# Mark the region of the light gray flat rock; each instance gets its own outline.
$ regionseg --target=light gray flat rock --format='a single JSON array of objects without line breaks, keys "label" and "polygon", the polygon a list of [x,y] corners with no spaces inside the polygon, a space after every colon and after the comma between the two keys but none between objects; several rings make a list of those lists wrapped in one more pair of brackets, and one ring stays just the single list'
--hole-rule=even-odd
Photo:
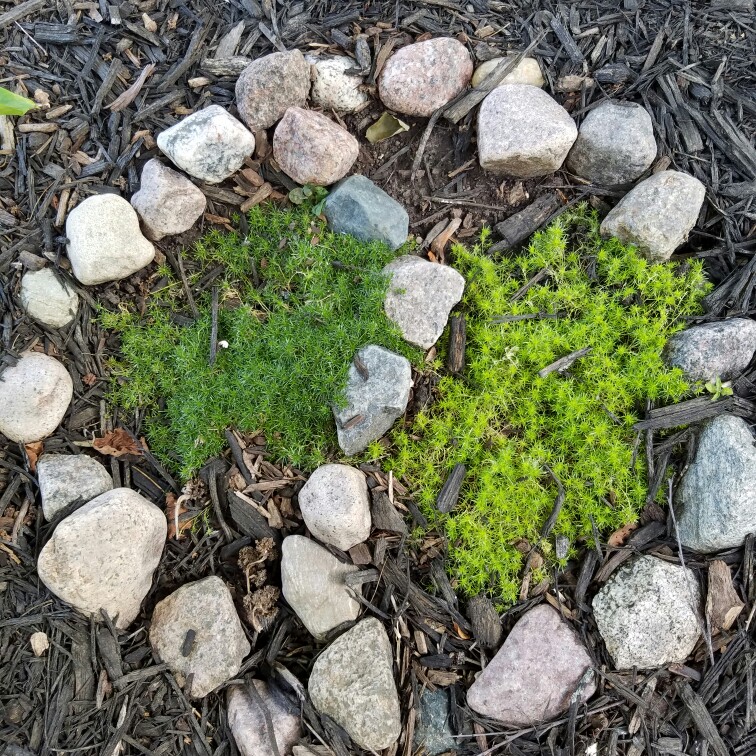
[{"label": "light gray flat rock", "polygon": [[363,77],[345,73],[359,67],[355,60],[345,56],[333,56],[325,57],[308,55],[304,57],[314,70],[314,77],[311,88],[311,97],[315,105],[326,110],[333,110],[343,113],[350,113],[360,109],[368,100],[368,95],[359,89],[364,81]]},{"label": "light gray flat rock", "polygon": [[[513,84],[526,84],[538,87],[543,87],[544,81],[540,66],[536,58],[524,57],[502,80],[498,86]],[[474,88],[487,78],[504,58],[500,57],[495,57],[480,64],[474,72],[471,83]],[[514,53],[505,57],[515,57]]]},{"label": "light gray flat rock", "polygon": [[21,305],[30,317],[39,322],[54,328],[60,328],[69,324],[76,316],[79,298],[77,293],[72,289],[50,268],[43,268],[37,271],[27,271],[22,277],[20,291]]},{"label": "light gray flat rock", "polygon": [[45,518],[50,521],[61,511],[74,502],[87,502],[114,487],[110,473],[96,460],[83,454],[72,455],[54,454],[43,454],[37,464],[37,473],[42,502],[42,507]]}]

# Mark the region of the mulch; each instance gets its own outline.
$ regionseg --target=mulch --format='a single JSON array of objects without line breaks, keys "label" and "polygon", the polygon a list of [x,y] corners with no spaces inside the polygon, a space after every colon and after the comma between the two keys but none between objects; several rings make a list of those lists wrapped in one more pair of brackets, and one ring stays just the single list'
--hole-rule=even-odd
[{"label": "mulch", "polygon": [[[532,44],[551,91],[577,119],[607,97],[642,102],[651,114],[660,151],[655,168],[672,167],[693,174],[707,185],[707,200],[698,225],[678,257],[703,258],[714,286],[701,321],[756,314],[756,178],[753,4],[751,0],[608,0],[566,4],[537,0],[430,0],[378,2],[350,0],[149,0],[116,4],[106,0],[0,0],[0,84],[23,87],[44,106],[10,126],[0,118],[0,369],[26,348],[41,348],[63,360],[74,381],[74,401],[59,430],[43,444],[46,452],[91,453],[92,440],[120,426],[140,440],[142,416],[125,415],[105,402],[109,361],[119,344],[96,323],[96,305],[139,307],[157,284],[154,266],[116,285],[81,289],[66,271],[64,227],[66,211],[92,192],[136,192],[143,162],[158,153],[154,137],[187,113],[212,101],[233,110],[234,82],[244,60],[290,48],[353,52],[371,84],[389,49],[426,35],[457,35],[481,61]],[[261,540],[303,530],[295,499],[305,475],[267,457],[263,439],[231,435],[229,453],[210,464],[187,491],[138,443],[137,454],[102,458],[118,484],[130,486],[170,509],[182,537],[170,539],[142,615],[126,633],[81,618],[49,593],[35,576],[35,559],[52,530],[35,503],[37,486],[28,449],[5,442],[0,450],[0,754],[235,754],[220,694],[192,703],[148,647],[147,622],[154,604],[181,583],[219,573],[232,587],[254,650],[239,675],[276,675],[285,683],[304,682],[318,648],[293,615],[270,598],[280,582],[274,561],[260,587],[249,586],[240,555]],[[756,751],[754,542],[723,555],[746,607],[729,633],[706,633],[688,664],[643,674],[613,673],[589,611],[591,597],[621,561],[636,553],[651,553],[705,574],[706,560],[679,552],[665,512],[649,503],[638,528],[621,547],[597,546],[546,583],[528,586],[521,601],[503,616],[505,632],[527,608],[542,600],[558,605],[579,631],[599,670],[599,690],[587,706],[574,707],[558,721],[523,732],[505,731],[466,708],[464,691],[489,655],[444,571],[444,541],[431,532],[419,540],[384,530],[348,556],[359,566],[367,613],[386,621],[395,649],[405,734],[394,753],[412,754],[419,693],[425,688],[447,688],[460,753],[583,755],[593,743],[607,756],[694,753],[745,756]],[[484,222],[494,226],[547,194],[559,201],[541,224],[575,201],[587,200],[602,212],[616,200],[616,193],[582,183],[562,171],[544,180],[517,182],[484,175],[475,162],[474,110],[455,121],[406,119],[410,130],[373,146],[362,138],[358,169],[406,205],[413,232],[428,243],[452,221],[458,221],[457,239],[473,239]],[[693,431],[665,435],[669,426],[701,418],[701,412],[734,411],[753,418],[756,367],[735,381],[735,398],[704,407],[652,408],[638,435],[650,462],[652,495],[670,464],[681,471],[693,447]],[[83,298],[76,321],[56,332],[29,321],[17,304],[20,274],[43,265],[54,265]],[[241,178],[210,187],[203,227],[232,224],[242,205],[259,199],[258,189]],[[334,723],[318,715],[304,699],[303,717],[309,741],[340,756],[358,751]],[[415,524],[427,524],[401,485],[376,469],[366,469],[374,496],[389,495]],[[157,247],[179,277],[195,232]],[[262,151],[253,167],[273,189],[284,193],[292,186]],[[376,102],[344,121],[359,136],[382,112]],[[42,630],[51,644],[45,655],[35,658],[28,637]],[[428,378],[419,383],[415,403],[426,402],[434,390]]]}]

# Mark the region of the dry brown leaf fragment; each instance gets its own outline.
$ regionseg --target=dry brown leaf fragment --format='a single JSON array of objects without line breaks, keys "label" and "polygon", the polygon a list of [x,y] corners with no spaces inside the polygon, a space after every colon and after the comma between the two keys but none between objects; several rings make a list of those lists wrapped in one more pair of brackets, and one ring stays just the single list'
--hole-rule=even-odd
[{"label": "dry brown leaf fragment", "polygon": [[86,386],[90,387],[94,385],[98,380],[96,375],[92,373],[88,373],[83,375],[81,380]]},{"label": "dry brown leaf fragment", "polygon": [[108,107],[111,111],[116,112],[124,109],[135,100],[141,90],[145,82],[155,69],[155,64],[150,63],[144,67],[139,76],[130,87],[115,99]]},{"label": "dry brown leaf fragment", "polygon": [[608,546],[615,548],[622,546],[630,535],[638,528],[638,523],[630,522],[612,533],[607,542]]},{"label": "dry brown leaf fragment", "polygon": [[171,493],[166,494],[166,517],[168,522],[167,539],[175,538],[180,540],[184,532],[191,528],[198,514],[189,514],[187,509],[185,503],[189,497],[185,495],[178,497]]},{"label": "dry brown leaf fragment", "polygon": [[142,451],[134,438],[124,428],[117,428],[107,433],[102,437],[95,438],[93,442],[93,448],[102,454],[119,458],[127,455],[142,456]]},{"label": "dry brown leaf fragment", "polygon": [[29,468],[32,473],[36,471],[36,464],[44,449],[44,445],[42,441],[38,441],[25,444],[25,449],[29,462]]}]

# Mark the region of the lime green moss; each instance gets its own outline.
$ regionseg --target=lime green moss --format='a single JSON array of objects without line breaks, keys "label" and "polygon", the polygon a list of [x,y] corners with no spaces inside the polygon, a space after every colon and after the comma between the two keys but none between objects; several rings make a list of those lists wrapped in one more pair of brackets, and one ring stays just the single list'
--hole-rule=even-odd
[{"label": "lime green moss", "polygon": [[[213,231],[185,256],[199,264],[190,278],[193,284],[221,264],[225,274],[215,282],[220,288],[219,340],[228,341],[228,349],[219,349],[215,365],[208,364],[211,326],[211,300],[209,291],[197,303],[201,317],[189,327],[175,326],[170,316],[178,310],[188,314],[181,283],[165,265],[160,270],[166,285],[149,300],[145,317],[131,310],[101,313],[102,326],[120,333],[122,358],[112,365],[114,379],[110,399],[117,406],[145,411],[148,442],[158,456],[187,478],[224,447],[224,428],[264,431],[272,454],[308,469],[318,465],[337,449],[331,405],[343,392],[349,363],[357,349],[372,342],[419,361],[419,352],[407,346],[385,316],[382,303],[388,282],[380,270],[396,255],[380,243],[366,244],[348,236],[333,235],[304,207],[285,211],[269,205],[251,210],[247,237]],[[255,270],[262,285],[253,285]],[[162,400],[165,408],[158,412],[157,401]]]},{"label": "lime green moss", "polygon": [[[535,236],[527,251],[495,262],[485,255],[486,238],[471,252],[458,245],[454,250],[454,264],[468,280],[462,307],[467,319],[467,367],[462,379],[445,376],[440,383],[440,400],[417,418],[413,426],[395,433],[393,454],[384,464],[409,480],[417,497],[429,515],[441,486],[455,463],[465,463],[468,471],[457,511],[439,521],[448,535],[454,575],[462,592],[490,591],[504,603],[516,600],[523,557],[515,546],[523,538],[549,556],[555,534],[567,535],[573,545],[592,533],[591,519],[602,533],[633,520],[646,501],[646,483],[642,449],[634,456],[635,433],[632,429],[648,397],[660,403],[681,400],[690,390],[679,369],[667,369],[660,356],[667,337],[684,326],[683,317],[698,313],[707,287],[700,263],[652,264],[615,240],[601,240],[596,217],[581,208]],[[547,465],[562,482],[567,498],[549,542],[539,544],[540,530],[553,507],[557,491],[546,471]],[[563,373],[540,378],[537,372],[561,357],[585,347],[593,350]],[[559,318],[496,322],[499,317],[536,313],[560,314]],[[512,297],[522,285],[545,268],[549,273],[513,303]]]}]

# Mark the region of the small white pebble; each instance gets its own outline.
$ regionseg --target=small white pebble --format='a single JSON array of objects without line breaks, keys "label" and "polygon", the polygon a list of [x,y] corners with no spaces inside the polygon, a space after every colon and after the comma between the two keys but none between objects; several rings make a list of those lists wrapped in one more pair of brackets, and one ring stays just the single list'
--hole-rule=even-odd
[{"label": "small white pebble", "polygon": [[225,349],[229,348],[229,342],[225,340],[222,340],[218,342],[218,347]]},{"label": "small white pebble", "polygon": [[40,631],[33,633],[30,637],[30,644],[35,656],[40,657],[49,649],[49,642],[46,633]]}]

